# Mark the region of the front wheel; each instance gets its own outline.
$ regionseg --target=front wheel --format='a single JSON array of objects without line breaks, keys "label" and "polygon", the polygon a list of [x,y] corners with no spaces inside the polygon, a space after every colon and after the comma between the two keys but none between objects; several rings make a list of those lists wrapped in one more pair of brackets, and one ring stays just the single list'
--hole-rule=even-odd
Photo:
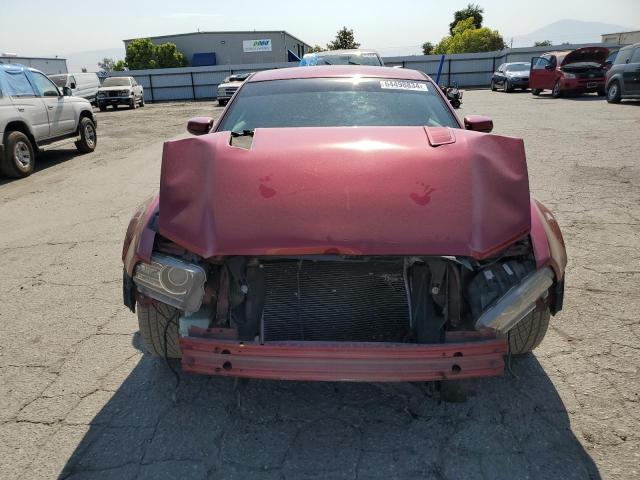
[{"label": "front wheel", "polygon": [[144,107],[145,105],[144,97],[142,94],[140,101],[140,107]]},{"label": "front wheel", "polygon": [[34,165],[35,155],[34,148],[28,136],[19,131],[14,131],[8,133],[5,137],[5,145],[4,158],[0,158],[0,172],[9,177],[18,178],[28,177],[34,170]]},{"label": "front wheel", "polygon": [[506,93],[508,93],[512,91],[512,88],[508,80],[506,78],[503,83],[503,91]]},{"label": "front wheel", "polygon": [[497,89],[496,84],[495,86],[495,82],[492,78],[490,86],[491,90],[492,91],[496,91]]},{"label": "front wheel", "polygon": [[101,112],[105,112],[107,110],[107,106],[105,105],[99,105],[99,108]]},{"label": "front wheel", "polygon": [[138,103],[134,96],[130,101],[129,104],[129,108],[132,109],[136,109],[138,105]]},{"label": "front wheel", "polygon": [[76,147],[81,153],[89,153],[95,150],[97,143],[97,137],[95,125],[91,119],[87,117],[83,117],[80,121],[79,127],[80,139],[74,143]]},{"label": "front wheel", "polygon": [[552,92],[552,97],[554,98],[558,98],[562,96],[561,85],[560,87],[560,82],[558,79],[554,85]]},{"label": "front wheel", "polygon": [[607,98],[607,102],[612,103],[619,103],[621,100],[621,93],[619,84],[616,80],[610,83],[606,92]]},{"label": "front wheel", "polygon": [[531,90],[531,94],[535,96],[539,96],[541,92],[541,89],[532,88]]},{"label": "front wheel", "polygon": [[508,333],[509,348],[512,354],[522,354],[530,352],[540,344],[545,336],[548,328],[550,317],[550,312],[549,307],[545,306],[536,308],[525,317],[513,328]]},{"label": "front wheel", "polygon": [[178,310],[170,306],[160,303],[148,305],[137,303],[136,309],[138,318],[140,335],[143,341],[146,351],[153,356],[175,358],[181,358],[181,351],[179,345]]}]

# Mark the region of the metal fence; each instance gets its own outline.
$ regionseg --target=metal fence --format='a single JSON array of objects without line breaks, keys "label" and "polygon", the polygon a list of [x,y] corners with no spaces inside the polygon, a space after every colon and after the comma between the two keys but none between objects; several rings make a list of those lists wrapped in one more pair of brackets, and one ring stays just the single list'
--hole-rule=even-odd
[{"label": "metal fence", "polygon": [[[246,73],[256,71],[297,66],[297,63],[274,63],[272,64],[253,64],[174,68],[117,72],[111,72],[111,76],[133,76],[144,89],[145,102],[212,99],[216,99],[217,87],[224,78],[232,74]],[[456,82],[461,87],[488,87],[492,74],[500,64],[507,62],[530,62],[531,58],[548,51],[559,50],[570,50],[586,46],[605,46],[609,48],[619,48],[619,46],[599,44],[574,44],[548,47],[537,47],[508,49],[492,52],[447,55],[441,74],[440,84],[450,85]],[[423,71],[435,79],[441,55],[418,55],[416,56],[388,57],[383,59],[387,66],[398,66]]]}]

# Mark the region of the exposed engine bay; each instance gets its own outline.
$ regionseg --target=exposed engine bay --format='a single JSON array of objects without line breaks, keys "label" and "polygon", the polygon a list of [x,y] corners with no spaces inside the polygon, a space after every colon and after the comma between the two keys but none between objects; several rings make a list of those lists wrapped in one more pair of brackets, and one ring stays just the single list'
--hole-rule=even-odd
[{"label": "exposed engine bay", "polygon": [[[278,341],[329,341],[413,343],[443,343],[447,332],[477,330],[488,327],[504,333],[541,302],[546,306],[552,301],[547,295],[553,279],[549,269],[537,271],[528,238],[514,244],[498,256],[481,262],[467,258],[418,256],[363,256],[329,255],[252,257],[232,256],[199,263],[205,274],[198,276],[202,300],[200,305],[189,303],[188,311],[180,315],[180,333],[188,336],[190,327],[234,329],[239,340],[260,343]],[[183,278],[173,272],[163,276],[164,288],[173,280],[179,288]],[[509,291],[517,297],[509,300],[506,313],[498,307]],[[159,241],[158,246],[174,254],[171,242]],[[134,278],[142,292],[146,294],[138,273]],[[527,292],[517,291],[525,285]]]}]

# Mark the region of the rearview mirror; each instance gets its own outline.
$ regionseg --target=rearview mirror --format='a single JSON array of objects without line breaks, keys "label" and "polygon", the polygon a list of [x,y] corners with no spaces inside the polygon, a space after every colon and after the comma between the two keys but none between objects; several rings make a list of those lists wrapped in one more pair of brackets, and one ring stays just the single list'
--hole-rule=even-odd
[{"label": "rearview mirror", "polygon": [[202,135],[208,133],[211,129],[213,125],[214,120],[210,117],[195,117],[188,120],[187,128],[188,132],[194,135]]},{"label": "rearview mirror", "polygon": [[464,121],[465,129],[475,131],[488,133],[492,131],[493,127],[493,122],[491,118],[485,116],[477,115],[470,115],[464,117]]}]

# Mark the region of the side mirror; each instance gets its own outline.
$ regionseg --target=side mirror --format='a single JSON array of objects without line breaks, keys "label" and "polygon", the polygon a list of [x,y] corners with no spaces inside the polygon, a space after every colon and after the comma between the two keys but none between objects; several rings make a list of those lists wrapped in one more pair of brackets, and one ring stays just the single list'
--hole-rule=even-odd
[{"label": "side mirror", "polygon": [[464,121],[465,129],[475,131],[488,133],[492,131],[493,127],[493,122],[491,118],[485,116],[477,115],[470,115],[464,117]]},{"label": "side mirror", "polygon": [[63,89],[63,95],[66,96],[72,96],[72,93],[71,88],[67,87],[69,86],[64,86]]},{"label": "side mirror", "polygon": [[545,69],[548,70],[553,70],[554,68],[555,67],[551,64],[547,64],[546,66],[545,64]]},{"label": "side mirror", "polygon": [[209,133],[214,123],[214,119],[210,117],[195,117],[188,120],[187,131],[193,135],[201,135]]},{"label": "side mirror", "polygon": [[71,83],[70,86],[71,89],[76,89],[76,85],[75,83]]}]

